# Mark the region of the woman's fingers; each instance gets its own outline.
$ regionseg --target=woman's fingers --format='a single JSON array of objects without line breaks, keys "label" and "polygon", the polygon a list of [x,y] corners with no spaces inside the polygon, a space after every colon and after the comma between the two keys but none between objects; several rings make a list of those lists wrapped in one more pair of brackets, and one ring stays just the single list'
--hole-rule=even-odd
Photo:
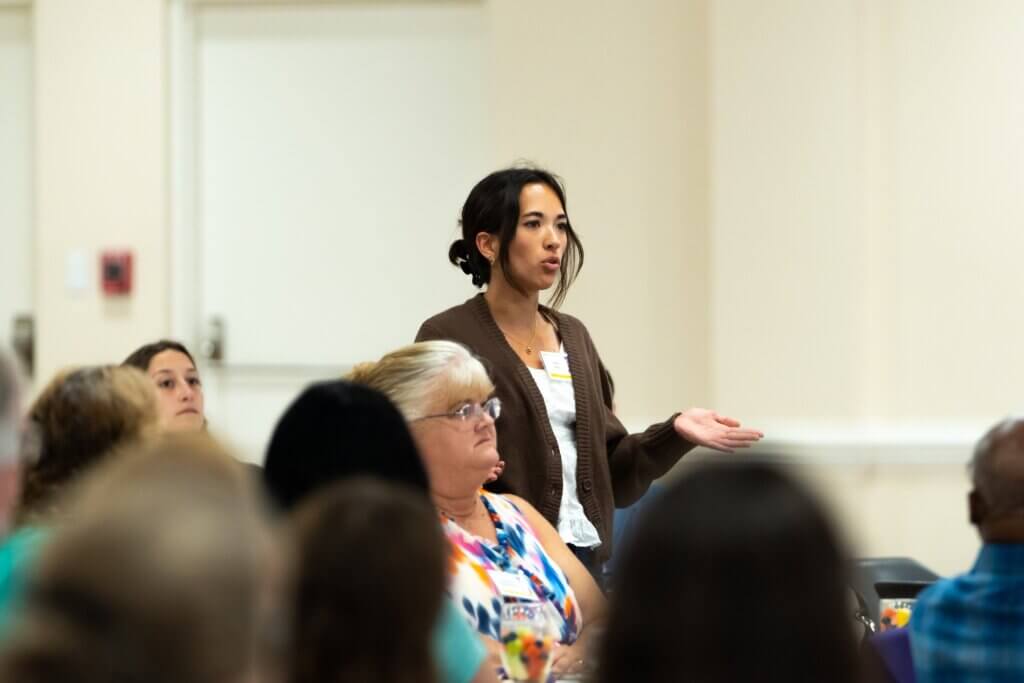
[{"label": "woman's fingers", "polygon": [[763,438],[763,433],[759,432],[760,431],[745,429],[747,430],[731,430],[727,433],[726,438],[751,442],[755,442]]},{"label": "woman's fingers", "polygon": [[740,421],[734,418],[726,416],[722,416],[716,413],[713,413],[713,417],[717,422],[726,426],[731,427],[737,428],[741,426]]},{"label": "woman's fingers", "polygon": [[725,452],[732,452],[737,449],[743,449],[748,448],[762,438],[762,434],[754,430],[728,430],[721,434],[716,436],[709,441],[709,447]]}]

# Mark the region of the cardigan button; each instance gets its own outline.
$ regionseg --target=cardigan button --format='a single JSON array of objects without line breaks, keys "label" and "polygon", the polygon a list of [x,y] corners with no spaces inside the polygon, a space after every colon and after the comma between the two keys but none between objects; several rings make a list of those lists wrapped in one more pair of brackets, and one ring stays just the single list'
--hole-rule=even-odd
[{"label": "cardigan button", "polygon": [[584,491],[589,493],[592,489],[592,484],[590,480],[589,479],[585,479],[582,483],[582,487]]}]

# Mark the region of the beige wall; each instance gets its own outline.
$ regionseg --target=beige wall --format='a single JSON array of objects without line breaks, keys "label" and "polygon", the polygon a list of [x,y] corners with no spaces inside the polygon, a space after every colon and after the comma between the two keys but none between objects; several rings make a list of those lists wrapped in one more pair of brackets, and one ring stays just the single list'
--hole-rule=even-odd
[{"label": "beige wall", "polygon": [[586,265],[564,308],[586,322],[616,382],[620,411],[631,416],[663,415],[708,401],[707,344],[707,87],[706,2],[693,0],[596,3],[585,0],[554,2],[532,0],[492,2],[495,61],[498,164],[526,157],[548,166],[565,178],[570,214],[585,243]]},{"label": "beige wall", "polygon": [[915,558],[939,574],[947,575],[966,571],[972,564],[981,541],[968,520],[967,497],[969,482],[963,463],[937,464],[911,464],[889,463],[854,464],[804,464],[803,472],[831,507],[847,537],[853,552],[862,557],[907,556]]},{"label": "beige wall", "polygon": [[711,3],[711,266],[711,379],[715,404],[759,422],[791,417],[816,418],[859,415],[863,390],[862,332],[866,319],[861,300],[864,279],[862,249],[860,130],[864,116],[859,99],[858,25],[855,1],[758,3],[728,0]]},{"label": "beige wall", "polygon": [[[35,293],[38,377],[46,378],[62,365],[118,361],[140,342],[166,334],[169,319],[167,281],[167,111],[164,3],[160,0],[37,0],[33,3],[35,83]],[[98,287],[98,252],[109,248],[135,251],[135,290],[130,298],[104,299]],[[87,289],[73,293],[66,290],[65,269],[69,253],[83,255],[88,272]]]},{"label": "beige wall", "polygon": [[0,2],[0,151],[0,250],[0,346],[9,346],[14,316],[31,313],[33,300],[32,279],[33,268],[31,175],[33,152],[31,141],[32,109],[31,12],[27,6],[16,6]]},{"label": "beige wall", "polygon": [[1014,362],[1016,342],[1024,332],[1016,293],[1023,285],[1015,256],[1024,246],[1019,180],[1024,172],[1024,141],[1019,124],[1024,108],[1024,76],[1018,66],[1024,41],[1024,6],[1016,2],[937,2],[909,0],[791,0],[775,3],[717,0],[711,4],[712,216],[712,388],[715,401],[759,420],[818,419],[877,422],[990,420],[1018,408],[1024,365]]},{"label": "beige wall", "polygon": [[1018,255],[1024,248],[1024,200],[1020,181],[1024,174],[1024,74],[1019,66],[1024,38],[1024,4],[1010,0],[976,3],[934,3],[923,0],[907,0],[889,11],[891,65],[882,88],[890,104],[885,120],[888,177],[892,190],[887,209],[893,262],[887,270],[892,296],[886,318],[893,340],[885,370],[893,376],[887,401],[879,408],[894,414],[956,418],[962,415],[997,416],[1020,408],[1024,365],[1016,361],[1024,326],[1018,294],[1023,283]]}]

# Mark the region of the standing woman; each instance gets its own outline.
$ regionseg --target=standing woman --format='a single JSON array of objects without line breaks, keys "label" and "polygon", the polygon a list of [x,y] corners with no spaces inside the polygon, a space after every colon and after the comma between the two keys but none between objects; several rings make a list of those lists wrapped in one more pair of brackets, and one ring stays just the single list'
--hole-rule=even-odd
[{"label": "standing woman", "polygon": [[[486,291],[423,322],[416,340],[448,339],[462,343],[486,361],[504,409],[496,430],[506,468],[493,487],[525,498],[556,526],[563,539],[593,573],[611,553],[613,509],[634,502],[687,451],[698,445],[728,452],[755,443],[763,434],[710,410],[691,408],[639,434],[629,435],[612,411],[612,391],[609,376],[585,327],[578,319],[557,311],[583,264],[583,248],[569,221],[563,188],[554,174],[536,168],[509,168],[492,173],[472,188],[461,215],[462,237],[449,248],[449,259]],[[555,286],[549,307],[539,304],[540,292]]]}]

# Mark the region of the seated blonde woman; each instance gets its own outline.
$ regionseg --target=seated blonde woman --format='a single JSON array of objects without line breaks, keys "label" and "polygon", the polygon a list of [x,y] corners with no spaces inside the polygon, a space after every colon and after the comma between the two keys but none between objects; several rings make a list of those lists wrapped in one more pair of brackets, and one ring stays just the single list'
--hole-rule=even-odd
[{"label": "seated blonde woman", "polygon": [[517,496],[490,493],[481,489],[500,460],[495,427],[502,410],[484,366],[462,346],[445,340],[413,344],[386,355],[378,361],[357,366],[348,379],[371,386],[388,396],[405,416],[427,470],[431,495],[452,548],[448,591],[454,603],[461,606],[464,615],[486,639],[496,657],[502,602],[527,599],[548,602],[558,616],[561,644],[555,652],[553,670],[556,675],[579,672],[585,665],[588,637],[605,617],[605,601],[593,578],[561,539],[556,529],[533,506]]}]

